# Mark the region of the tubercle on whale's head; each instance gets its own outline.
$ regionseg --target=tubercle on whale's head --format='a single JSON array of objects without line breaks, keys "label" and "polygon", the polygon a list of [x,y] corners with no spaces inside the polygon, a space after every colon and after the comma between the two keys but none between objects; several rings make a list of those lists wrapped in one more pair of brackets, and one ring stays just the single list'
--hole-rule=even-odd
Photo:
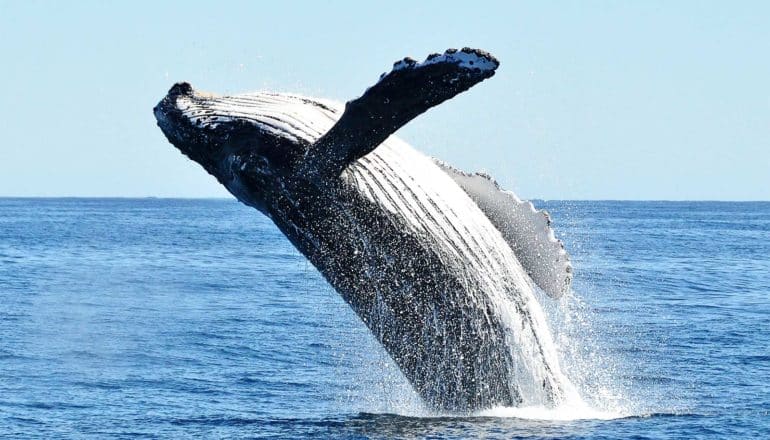
[{"label": "tubercle on whale's head", "polygon": [[[153,109],[158,125],[169,141],[182,153],[201,165],[207,172],[215,177],[237,197],[241,199],[259,209],[262,202],[256,199],[261,192],[269,191],[273,186],[280,184],[279,180],[293,162],[294,158],[304,146],[294,140],[267,131],[246,119],[218,113],[212,103],[221,102],[221,97],[197,91],[188,82],[180,82],[173,85],[165,96]],[[244,191],[244,186],[248,186],[248,191]]]},{"label": "tubercle on whale's head", "polygon": [[167,94],[153,109],[157,124],[168,140],[184,154],[202,165],[208,170],[205,149],[200,146],[205,140],[201,133],[196,133],[192,126],[191,121],[184,117],[178,101],[182,96],[192,96],[194,92],[191,85],[186,82],[174,83]]}]

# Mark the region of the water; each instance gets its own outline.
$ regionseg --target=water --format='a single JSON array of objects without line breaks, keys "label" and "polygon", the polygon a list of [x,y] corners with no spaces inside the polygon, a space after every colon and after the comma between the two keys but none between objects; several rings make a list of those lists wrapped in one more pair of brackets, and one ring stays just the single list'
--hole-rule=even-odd
[{"label": "water", "polygon": [[0,199],[0,433],[10,437],[266,437],[405,438],[442,437],[658,438],[769,437],[770,426],[770,203],[554,202],[539,204],[549,209],[576,265],[575,294],[559,302],[543,299],[564,368],[591,408],[523,409],[497,408],[464,418],[428,412],[356,316],[267,220],[255,211],[230,200],[82,199]]}]

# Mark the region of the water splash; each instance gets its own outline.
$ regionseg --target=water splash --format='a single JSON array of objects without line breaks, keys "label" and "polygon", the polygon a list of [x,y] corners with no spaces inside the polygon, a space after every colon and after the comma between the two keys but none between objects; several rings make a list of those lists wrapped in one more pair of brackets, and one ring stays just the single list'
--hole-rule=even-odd
[{"label": "water splash", "polygon": [[[647,413],[632,403],[625,385],[619,378],[621,369],[620,362],[602,348],[601,334],[594,326],[593,312],[579,296],[572,292],[557,301],[547,297],[543,292],[535,291],[535,304],[530,304],[530,313],[542,314],[542,324],[546,327],[539,332],[551,341],[543,341],[545,346],[552,345],[554,359],[549,359],[555,369],[563,392],[557,405],[549,405],[543,400],[542,389],[522,387],[530,390],[523,394],[524,402],[518,407],[496,407],[459,415],[439,412],[426,407],[390,358],[382,349],[374,337],[368,335],[369,346],[359,356],[349,350],[345,356],[347,361],[355,363],[358,368],[355,376],[356,390],[347,389],[346,399],[355,411],[394,414],[411,417],[477,417],[510,418],[547,421],[608,420],[628,417]],[[518,386],[532,378],[524,376],[510,378]],[[528,351],[511,347],[517,350],[517,356],[524,356]]]},{"label": "water splash", "polygon": [[565,421],[582,420],[609,420],[626,417],[624,414],[599,410],[586,405],[583,402],[577,405],[567,404],[562,404],[553,408],[542,406],[510,407],[498,407],[480,411],[473,414],[474,416],[479,417],[514,418],[532,420]]},{"label": "water splash", "polygon": [[603,346],[601,332],[593,325],[596,321],[592,311],[577,293],[571,292],[555,302],[540,292],[538,298],[543,307],[558,355],[558,361],[571,387],[571,392],[565,400],[554,408],[519,408],[508,413],[525,417],[530,416],[536,418],[543,417],[554,420],[599,419],[610,419],[631,416],[638,412],[630,400],[627,385],[622,381],[620,373],[623,369],[619,360]]}]

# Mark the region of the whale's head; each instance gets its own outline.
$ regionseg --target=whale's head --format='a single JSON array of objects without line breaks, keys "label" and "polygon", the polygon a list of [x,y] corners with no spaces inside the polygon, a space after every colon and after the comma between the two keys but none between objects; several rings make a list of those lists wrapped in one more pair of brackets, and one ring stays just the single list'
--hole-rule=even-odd
[{"label": "whale's head", "polygon": [[183,82],[174,85],[154,109],[158,125],[171,143],[184,154],[199,164],[237,197],[264,212],[264,196],[275,192],[285,178],[294,172],[311,144],[334,123],[336,110],[328,105],[321,104],[300,96],[270,93],[257,93],[234,96],[218,96],[194,90],[190,84]]},{"label": "whale's head", "polygon": [[158,124],[170,142],[214,176],[240,200],[266,213],[270,197],[282,203],[292,190],[287,188],[315,188],[321,191],[332,189],[345,168],[373,150],[403,125],[420,114],[494,75],[499,63],[493,56],[481,50],[465,48],[460,50],[449,49],[442,54],[432,54],[420,63],[408,57],[398,62],[361,96],[342,104],[290,94],[256,93],[231,96],[218,96],[196,91],[187,83],[176,83],[154,109]]}]

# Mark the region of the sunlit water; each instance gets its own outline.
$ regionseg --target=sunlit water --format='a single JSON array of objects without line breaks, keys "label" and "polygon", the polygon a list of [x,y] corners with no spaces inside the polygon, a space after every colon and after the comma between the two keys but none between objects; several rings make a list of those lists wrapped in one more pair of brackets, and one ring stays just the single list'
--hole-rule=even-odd
[{"label": "sunlit water", "polygon": [[549,202],[540,205],[549,209],[576,265],[575,293],[558,302],[541,297],[565,371],[586,404],[568,403],[558,408],[493,408],[466,418],[428,412],[356,316],[264,216],[231,200],[0,199],[0,435],[27,437],[181,436],[394,438],[399,437],[551,437],[555,438],[770,437],[770,203]]}]

